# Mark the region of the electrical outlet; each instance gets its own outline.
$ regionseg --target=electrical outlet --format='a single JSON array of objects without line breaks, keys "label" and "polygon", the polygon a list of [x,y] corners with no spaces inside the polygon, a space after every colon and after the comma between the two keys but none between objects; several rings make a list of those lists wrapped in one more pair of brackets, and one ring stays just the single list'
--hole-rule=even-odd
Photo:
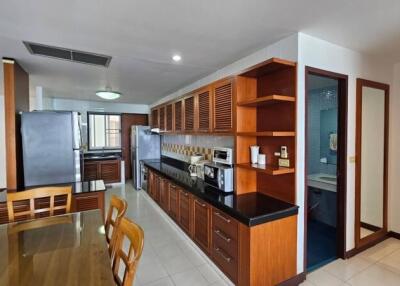
[{"label": "electrical outlet", "polygon": [[278,161],[278,165],[281,167],[290,167],[290,160],[288,159],[284,159],[280,158]]},{"label": "electrical outlet", "polygon": [[356,163],[356,156],[349,156],[349,162],[352,163]]}]

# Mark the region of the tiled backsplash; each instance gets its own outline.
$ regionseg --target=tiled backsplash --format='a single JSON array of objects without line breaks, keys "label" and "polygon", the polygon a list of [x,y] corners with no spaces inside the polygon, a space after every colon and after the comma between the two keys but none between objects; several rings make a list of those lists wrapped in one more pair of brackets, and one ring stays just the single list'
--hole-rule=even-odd
[{"label": "tiled backsplash", "polygon": [[190,161],[190,156],[199,153],[203,155],[205,160],[211,160],[211,149],[214,147],[222,147],[233,148],[234,144],[234,140],[232,136],[208,136],[186,135],[162,135],[162,155],[183,161],[188,162]]}]

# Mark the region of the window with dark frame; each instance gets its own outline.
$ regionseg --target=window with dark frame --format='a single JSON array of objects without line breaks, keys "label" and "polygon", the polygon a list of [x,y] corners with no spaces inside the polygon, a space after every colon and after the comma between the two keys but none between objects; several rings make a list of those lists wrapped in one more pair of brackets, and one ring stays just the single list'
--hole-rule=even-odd
[{"label": "window with dark frame", "polygon": [[117,149],[121,149],[121,115],[113,113],[96,113],[88,112],[88,142],[89,150]]}]

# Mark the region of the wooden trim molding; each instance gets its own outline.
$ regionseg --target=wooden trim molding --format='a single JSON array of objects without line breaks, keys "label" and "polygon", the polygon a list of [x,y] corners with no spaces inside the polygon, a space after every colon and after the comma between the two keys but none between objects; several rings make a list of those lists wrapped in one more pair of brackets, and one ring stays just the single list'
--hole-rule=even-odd
[{"label": "wooden trim molding", "polygon": [[7,190],[13,190],[23,186],[22,146],[20,131],[20,118],[18,113],[22,111],[29,111],[29,76],[16,61],[6,58],[8,59],[3,59],[4,81],[5,111],[6,163],[6,168]]},{"label": "wooden trim molding", "polygon": [[[355,197],[355,241],[356,249],[366,249],[385,239],[388,233],[387,229],[388,223],[387,213],[388,207],[388,143],[389,121],[389,94],[390,86],[387,84],[371,81],[359,78],[357,78],[356,97],[356,152]],[[383,196],[383,227],[374,233],[366,237],[362,238],[360,236],[360,227],[362,226],[361,217],[361,163],[362,131],[362,87],[367,87],[384,90],[385,94],[385,112],[384,125],[385,123],[384,132],[384,179]]]}]

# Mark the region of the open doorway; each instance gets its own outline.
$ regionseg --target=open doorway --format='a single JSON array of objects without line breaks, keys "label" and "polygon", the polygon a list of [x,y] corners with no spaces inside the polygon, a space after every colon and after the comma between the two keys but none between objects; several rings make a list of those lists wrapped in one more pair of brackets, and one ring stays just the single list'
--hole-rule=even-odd
[{"label": "open doorway", "polygon": [[305,201],[305,266],[308,273],[336,259],[345,257],[345,230],[346,178],[347,92],[347,76],[313,68],[306,66],[306,146]]}]

